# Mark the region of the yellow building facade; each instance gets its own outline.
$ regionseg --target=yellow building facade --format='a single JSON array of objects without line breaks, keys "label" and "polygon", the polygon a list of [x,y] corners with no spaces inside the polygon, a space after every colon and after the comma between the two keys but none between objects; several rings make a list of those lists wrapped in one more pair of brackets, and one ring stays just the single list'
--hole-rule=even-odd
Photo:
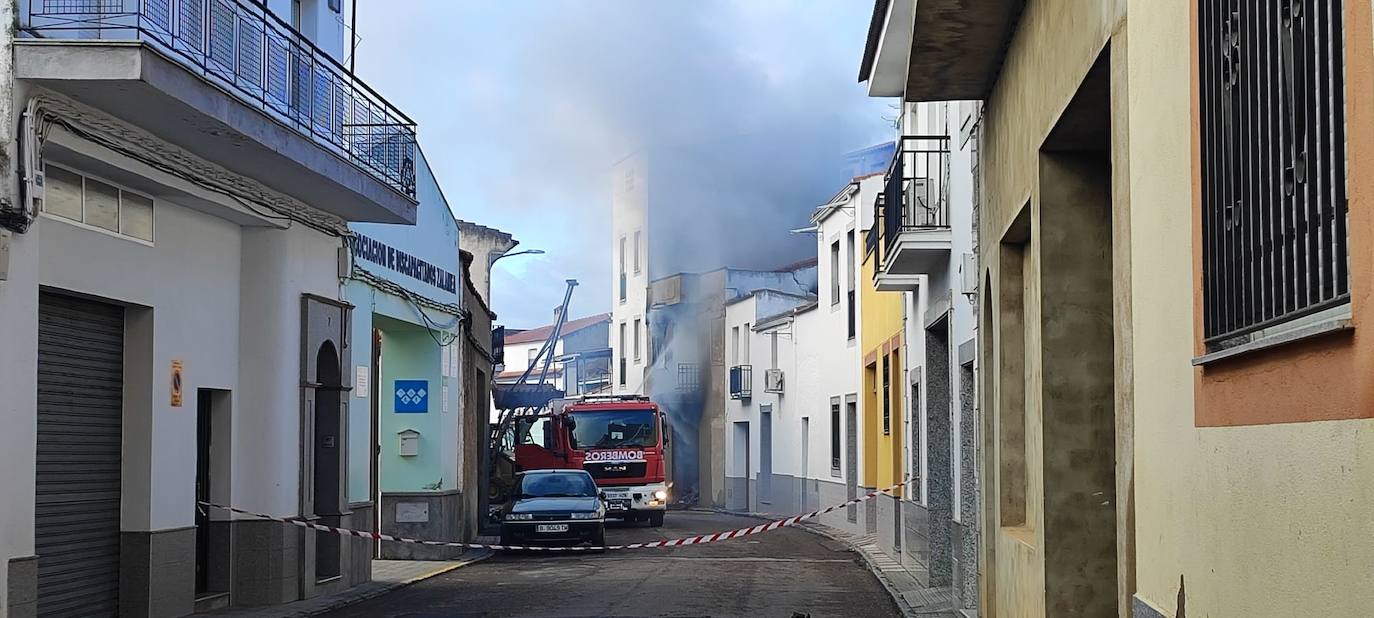
[{"label": "yellow building facade", "polygon": [[[901,292],[879,292],[873,284],[876,253],[881,248],[865,251],[859,284],[860,294],[861,392],[860,403],[863,437],[863,486],[883,489],[904,480],[904,395],[905,373],[903,296]],[[866,241],[875,230],[864,231]],[[866,242],[865,247],[875,244]]]}]

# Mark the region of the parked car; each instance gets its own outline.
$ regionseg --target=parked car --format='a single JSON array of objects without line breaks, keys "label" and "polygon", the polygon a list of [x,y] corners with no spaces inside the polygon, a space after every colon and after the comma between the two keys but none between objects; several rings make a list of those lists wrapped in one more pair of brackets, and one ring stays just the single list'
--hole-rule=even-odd
[{"label": "parked car", "polygon": [[591,475],[583,470],[561,469],[527,471],[518,475],[510,500],[502,507],[501,545],[564,544],[578,544],[586,542],[594,546],[605,546],[605,501]]}]

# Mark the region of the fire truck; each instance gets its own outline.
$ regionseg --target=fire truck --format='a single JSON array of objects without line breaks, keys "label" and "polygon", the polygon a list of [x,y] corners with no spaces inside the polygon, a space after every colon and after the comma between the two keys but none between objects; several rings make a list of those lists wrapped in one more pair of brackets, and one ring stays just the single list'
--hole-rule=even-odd
[{"label": "fire truck", "polygon": [[590,395],[551,401],[548,413],[515,417],[514,455],[516,471],[543,469],[583,469],[590,473],[606,497],[608,516],[633,521],[647,520],[654,527],[662,526],[669,497],[669,487],[666,481],[669,429],[663,413],[649,398],[636,395]]}]

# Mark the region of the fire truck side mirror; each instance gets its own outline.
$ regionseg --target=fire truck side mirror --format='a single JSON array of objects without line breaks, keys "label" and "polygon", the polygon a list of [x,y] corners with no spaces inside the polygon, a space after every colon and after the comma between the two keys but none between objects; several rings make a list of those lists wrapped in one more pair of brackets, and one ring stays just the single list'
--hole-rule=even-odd
[{"label": "fire truck side mirror", "polygon": [[671,441],[671,429],[665,419],[662,423],[662,442],[666,447]]}]

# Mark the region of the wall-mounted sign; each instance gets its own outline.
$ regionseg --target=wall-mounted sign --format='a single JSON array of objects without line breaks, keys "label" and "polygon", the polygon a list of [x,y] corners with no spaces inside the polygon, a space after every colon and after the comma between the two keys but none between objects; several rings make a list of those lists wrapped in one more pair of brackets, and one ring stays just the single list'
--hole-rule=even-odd
[{"label": "wall-mounted sign", "polygon": [[395,380],[394,385],[394,412],[399,413],[428,413],[428,402],[429,388],[427,380]]},{"label": "wall-mounted sign", "polygon": [[370,368],[366,366],[357,366],[356,369],[354,395],[360,398],[368,398],[370,395]]},{"label": "wall-mounted sign", "polygon": [[421,502],[397,502],[395,508],[395,519],[396,523],[425,523],[429,522],[429,504]]},{"label": "wall-mounted sign", "polygon": [[183,402],[182,389],[182,380],[183,366],[182,361],[178,359],[171,360],[170,404],[173,407],[181,407]]},{"label": "wall-mounted sign", "polygon": [[358,233],[352,246],[354,258],[368,261],[451,293],[456,293],[456,278],[454,274],[395,248]]}]

